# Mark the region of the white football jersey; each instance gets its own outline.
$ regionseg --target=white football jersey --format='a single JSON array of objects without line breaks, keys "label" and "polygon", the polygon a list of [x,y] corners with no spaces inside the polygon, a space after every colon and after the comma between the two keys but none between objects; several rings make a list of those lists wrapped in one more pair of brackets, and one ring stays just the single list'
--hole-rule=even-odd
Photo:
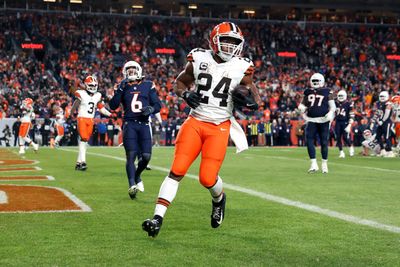
[{"label": "white football jersey", "polygon": [[232,115],[233,104],[231,94],[232,90],[239,85],[244,76],[253,72],[254,68],[252,61],[246,58],[238,57],[234,57],[227,62],[219,63],[216,62],[213,57],[212,50],[207,50],[198,48],[191,51],[188,56],[188,61],[192,62],[195,81],[195,89],[201,96],[201,103],[196,109],[192,109],[190,114],[194,117],[202,121],[210,122],[215,124],[219,124],[229,119]]},{"label": "white football jersey", "polygon": [[83,118],[94,118],[96,109],[97,108],[101,109],[103,106],[102,101],[102,97],[101,93],[97,92],[92,95],[91,95],[85,90],[78,90],[75,92],[75,96],[80,100],[80,104],[78,113],[78,117]]},{"label": "white football jersey", "polygon": [[399,123],[400,123],[400,104],[396,103],[398,104],[393,105],[393,112],[394,118],[394,122]]},{"label": "white football jersey", "polygon": [[56,123],[59,125],[63,125],[65,121],[64,114],[63,110],[59,111],[56,115]]},{"label": "white football jersey", "polygon": [[363,141],[362,144],[365,147],[371,151],[376,155],[380,154],[381,150],[380,146],[378,142],[375,138],[375,135],[371,135],[373,136],[369,139]]},{"label": "white football jersey", "polygon": [[23,109],[22,113],[21,122],[24,123],[30,123],[32,119],[36,118],[35,117],[35,114],[33,108],[28,109],[24,108],[21,109]]}]

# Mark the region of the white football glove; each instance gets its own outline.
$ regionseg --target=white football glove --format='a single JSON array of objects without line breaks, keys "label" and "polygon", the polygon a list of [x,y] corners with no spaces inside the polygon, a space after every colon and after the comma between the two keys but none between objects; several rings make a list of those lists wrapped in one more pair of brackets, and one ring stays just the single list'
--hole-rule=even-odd
[{"label": "white football glove", "polygon": [[383,121],[379,120],[377,121],[379,122],[377,122],[380,127],[383,123]]},{"label": "white football glove", "polygon": [[344,130],[346,133],[350,133],[351,129],[351,125],[349,123]]}]

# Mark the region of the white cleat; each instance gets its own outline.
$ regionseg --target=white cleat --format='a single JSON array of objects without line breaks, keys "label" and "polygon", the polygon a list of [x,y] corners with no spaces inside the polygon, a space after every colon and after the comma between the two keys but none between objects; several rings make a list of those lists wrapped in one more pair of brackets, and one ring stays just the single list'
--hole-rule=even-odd
[{"label": "white cleat", "polygon": [[316,173],[319,169],[318,164],[316,163],[312,163],[310,169],[309,168],[308,173]]},{"label": "white cleat", "polygon": [[354,148],[355,147],[351,146],[350,145],[349,152],[350,157],[353,157],[355,152],[354,149]]},{"label": "white cleat", "polygon": [[19,154],[22,155],[26,154],[25,153],[25,150],[22,146],[19,150]]},{"label": "white cleat", "polygon": [[328,173],[328,165],[327,160],[322,160],[322,161],[321,165],[322,173]]},{"label": "white cleat", "polygon": [[385,149],[382,149],[380,154],[378,155],[381,157],[386,157],[387,152],[386,151]]},{"label": "white cleat", "polygon": [[384,157],[390,158],[394,158],[395,157],[395,153],[394,155],[393,151],[390,151],[386,152],[386,153]]},{"label": "white cleat", "polygon": [[341,150],[339,156],[339,158],[345,158],[345,154],[343,150]]},{"label": "white cleat", "polygon": [[32,146],[35,152],[37,152],[39,147],[39,145],[35,143],[32,143]]},{"label": "white cleat", "polygon": [[144,192],[144,186],[143,181],[140,182],[136,184],[138,185],[136,185],[138,190],[141,192]]}]

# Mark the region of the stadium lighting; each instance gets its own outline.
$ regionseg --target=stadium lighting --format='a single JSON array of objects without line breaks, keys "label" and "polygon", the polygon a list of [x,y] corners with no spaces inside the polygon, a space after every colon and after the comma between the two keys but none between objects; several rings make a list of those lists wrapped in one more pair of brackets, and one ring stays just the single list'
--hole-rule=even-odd
[{"label": "stadium lighting", "polygon": [[251,14],[251,15],[255,14],[255,11],[253,10],[244,10],[244,14]]},{"label": "stadium lighting", "polygon": [[55,0],[43,0],[43,2],[53,2],[53,3],[57,1]]},{"label": "stadium lighting", "polygon": [[190,9],[197,9],[197,5],[195,4],[189,4],[188,7]]},{"label": "stadium lighting", "polygon": [[81,4],[82,2],[82,0],[70,0],[70,4],[71,3]]},{"label": "stadium lighting", "polygon": [[137,9],[143,9],[143,5],[132,5],[132,8]]}]

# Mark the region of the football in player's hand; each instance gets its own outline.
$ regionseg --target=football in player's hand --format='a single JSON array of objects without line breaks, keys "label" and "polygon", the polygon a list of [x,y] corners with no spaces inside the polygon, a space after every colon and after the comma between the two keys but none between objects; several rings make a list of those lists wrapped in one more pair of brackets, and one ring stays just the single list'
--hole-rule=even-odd
[{"label": "football in player's hand", "polygon": [[256,110],[258,109],[258,105],[255,101],[253,97],[249,88],[243,85],[238,85],[232,92],[232,98],[235,108],[242,108],[244,107],[252,110]]},{"label": "football in player's hand", "polygon": [[239,96],[241,96],[246,97],[250,95],[250,89],[247,87],[243,85],[237,85],[239,86],[235,87],[232,93],[232,95]]}]

